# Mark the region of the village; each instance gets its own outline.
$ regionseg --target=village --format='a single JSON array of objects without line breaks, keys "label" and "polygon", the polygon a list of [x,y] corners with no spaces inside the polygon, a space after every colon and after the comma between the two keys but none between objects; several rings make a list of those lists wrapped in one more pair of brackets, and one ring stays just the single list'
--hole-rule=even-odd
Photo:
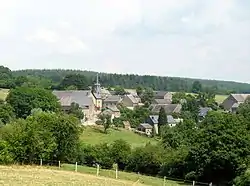
[{"label": "village", "polygon": [[[64,111],[67,112],[69,109],[72,103],[78,103],[84,114],[84,117],[81,121],[84,126],[95,126],[98,120],[100,115],[104,114],[106,115],[110,115],[112,122],[115,118],[119,118],[121,116],[120,109],[121,106],[133,110],[136,108],[145,106],[142,102],[140,97],[134,89],[125,89],[126,93],[125,95],[121,95],[117,94],[112,90],[108,90],[99,83],[99,78],[97,73],[96,84],[95,82],[93,90],[65,90],[59,91],[55,90],[53,93],[58,99]],[[162,107],[167,115],[167,123],[170,127],[174,127],[177,123],[184,122],[182,118],[178,117],[182,110],[182,105],[180,101],[180,103],[172,103],[173,92],[163,91],[153,91],[153,101],[149,106],[151,113],[137,128],[131,128],[131,124],[127,121],[123,121],[124,128],[131,130],[139,134],[142,134],[148,136],[159,135],[159,128],[158,123],[160,110]],[[224,101],[217,106],[225,112],[230,112],[235,113],[240,104],[245,102],[250,94],[231,94],[223,100]],[[199,107],[198,113],[199,121],[205,118],[209,111],[214,110],[210,107]],[[182,103],[185,102],[185,100],[182,100]]]}]

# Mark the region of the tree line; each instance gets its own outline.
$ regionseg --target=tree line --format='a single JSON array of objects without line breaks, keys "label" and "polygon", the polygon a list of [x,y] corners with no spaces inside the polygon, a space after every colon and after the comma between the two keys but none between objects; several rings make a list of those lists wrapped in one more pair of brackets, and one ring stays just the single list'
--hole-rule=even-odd
[{"label": "tree line", "polygon": [[[173,92],[177,92],[181,91],[186,92],[194,92],[199,90],[199,83],[201,83],[203,87],[202,91],[206,92],[211,89],[213,91],[217,94],[228,94],[233,92],[240,93],[245,93],[250,91],[250,85],[246,83],[240,83],[228,81],[206,80],[200,79],[196,79],[173,77],[163,77],[157,76],[128,74],[124,75],[120,74],[115,74],[101,73],[99,74],[101,86],[107,87],[112,86],[110,87],[120,86],[129,89],[134,89],[139,86],[151,88],[154,90],[165,90]],[[64,78],[69,75],[76,74],[85,76],[84,81],[86,81],[85,85],[89,86],[93,84],[96,79],[96,72],[89,71],[71,70],[66,70],[59,69],[55,70],[25,70],[13,71],[13,76],[18,77],[18,76],[31,77],[37,77],[46,79],[51,81],[52,86],[59,85]]]}]

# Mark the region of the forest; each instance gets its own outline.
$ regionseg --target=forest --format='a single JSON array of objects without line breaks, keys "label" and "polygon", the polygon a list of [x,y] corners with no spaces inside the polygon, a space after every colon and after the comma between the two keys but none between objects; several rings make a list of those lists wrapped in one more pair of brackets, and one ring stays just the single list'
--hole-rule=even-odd
[{"label": "forest", "polygon": [[[101,86],[108,87],[120,86],[129,89],[134,89],[139,86],[152,88],[154,90],[165,90],[173,92],[180,92],[178,91],[187,92],[193,92],[193,82],[198,81],[203,85],[203,91],[206,92],[211,89],[217,94],[242,93],[250,93],[250,84],[227,81],[208,80],[200,79],[196,79],[173,77],[165,77],[145,75],[141,76],[140,75],[128,74],[124,75],[120,74],[99,73]],[[58,70],[21,70],[12,72],[13,76],[18,77],[16,76],[34,77],[45,78],[45,80],[50,81],[55,86],[59,84],[66,75],[73,74],[78,74],[86,76],[88,84],[92,85],[96,78],[97,72],[90,71],[70,70],[56,69]]]}]

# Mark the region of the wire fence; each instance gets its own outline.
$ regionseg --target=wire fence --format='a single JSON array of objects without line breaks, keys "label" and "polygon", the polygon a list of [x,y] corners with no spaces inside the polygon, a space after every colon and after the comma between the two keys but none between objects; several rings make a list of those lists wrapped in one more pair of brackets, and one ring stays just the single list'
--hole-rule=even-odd
[{"label": "wire fence", "polygon": [[[113,169],[108,170],[106,169],[102,169],[100,165],[98,164],[93,164],[92,168],[83,164],[79,164],[78,162],[75,162],[75,164],[70,164],[67,162],[55,160],[39,159],[37,159],[32,161],[32,163],[25,163],[22,165],[32,165],[44,167],[52,169],[70,171],[74,171],[76,172],[90,174],[98,176],[102,176],[117,179],[127,179],[129,176],[132,180],[131,173],[118,170],[118,166],[114,165]],[[192,180],[187,180],[175,178],[165,176],[163,177],[154,177],[155,179],[162,180],[162,184],[163,186],[167,186],[168,185],[168,181],[174,181],[184,186],[213,186],[213,184],[212,183],[208,183],[200,182]],[[135,181],[137,182],[143,179],[144,174],[137,173],[137,177],[134,177]],[[126,174],[131,174],[129,175],[124,175]],[[133,174],[134,175],[136,175],[136,173]]]}]

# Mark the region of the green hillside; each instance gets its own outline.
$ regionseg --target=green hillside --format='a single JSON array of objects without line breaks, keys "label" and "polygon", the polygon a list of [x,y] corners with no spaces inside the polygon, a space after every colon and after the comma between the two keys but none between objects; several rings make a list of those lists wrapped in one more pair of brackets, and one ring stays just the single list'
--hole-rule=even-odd
[{"label": "green hillside", "polygon": [[81,139],[84,143],[89,144],[95,145],[101,143],[111,143],[116,140],[122,139],[129,143],[133,147],[135,147],[142,146],[149,142],[153,144],[156,144],[157,142],[155,139],[146,137],[147,136],[141,136],[137,134],[134,133],[134,132],[119,128],[120,129],[108,129],[108,134],[104,134],[103,131],[103,129],[99,127],[86,127],[81,137]]}]

